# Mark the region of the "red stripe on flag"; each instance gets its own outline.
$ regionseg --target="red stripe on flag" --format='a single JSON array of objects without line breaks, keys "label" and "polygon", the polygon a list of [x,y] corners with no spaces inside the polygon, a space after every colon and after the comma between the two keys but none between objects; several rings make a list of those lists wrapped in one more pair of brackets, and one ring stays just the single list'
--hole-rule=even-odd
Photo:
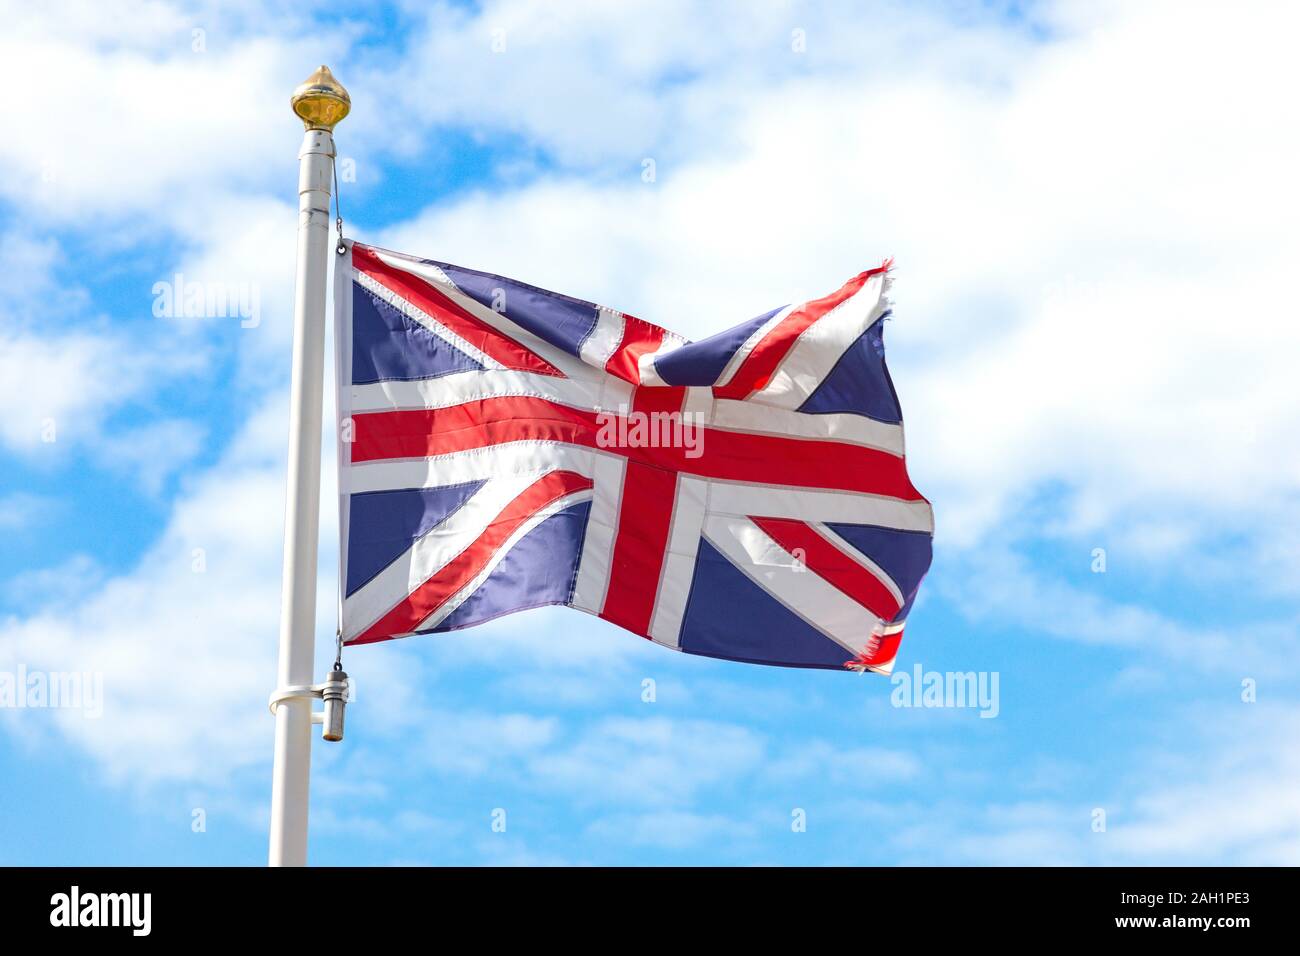
[{"label": "red stripe on flag", "polygon": [[433,285],[403,270],[390,266],[371,250],[359,245],[353,245],[353,261],[355,268],[392,292],[403,297],[470,344],[507,368],[564,377],[561,371],[511,338],[473,315]]},{"label": "red stripe on flag", "polygon": [[873,636],[864,649],[862,653],[855,658],[844,663],[844,667],[854,669],[869,667],[881,667],[891,662],[896,658],[903,634],[901,630],[894,633]]},{"label": "red stripe on flag", "polygon": [[888,271],[889,262],[881,267],[864,272],[850,280],[833,294],[807,303],[792,312],[767,332],[743,361],[727,385],[714,387],[714,395],[719,398],[741,400],[766,386],[782,361],[798,339],[811,325],[859,291],[871,277]]},{"label": "red stripe on flag", "polygon": [[625,314],[623,336],[620,345],[606,363],[604,370],[635,385],[639,385],[641,381],[639,366],[639,360],[642,355],[655,352],[661,347],[665,334],[665,330],[641,319]]},{"label": "red stripe on flag", "polygon": [[752,521],[779,545],[802,562],[806,568],[819,576],[885,621],[890,621],[902,606],[895,596],[873,573],[829,541],[807,523],[791,519],[749,516]]},{"label": "red stripe on flag", "polygon": [[645,386],[634,389],[631,406],[633,411],[650,415],[656,413],[680,413],[686,394],[686,387]]},{"label": "red stripe on flag", "polygon": [[552,471],[529,486],[507,505],[481,534],[461,553],[348,644],[366,644],[410,633],[425,619],[478,575],[490,559],[518,528],[543,508],[567,495],[594,487],[590,479],[571,471]]},{"label": "red stripe on flag", "polygon": [[651,618],[667,546],[677,480],[676,473],[640,463],[628,462],[624,481],[619,522],[612,555],[606,602],[599,616],[639,635],[648,636]]},{"label": "red stripe on flag", "polygon": [[746,433],[701,426],[694,449],[677,446],[620,446],[612,439],[627,433],[625,417],[576,408],[541,398],[514,396],[477,400],[441,409],[418,409],[354,414],[355,439],[350,445],[352,462],[429,457],[508,442],[531,440],[566,443],[603,449],[656,468],[717,479],[858,492],[915,501],[923,500],[908,478],[904,460],[887,452],[847,443]]}]

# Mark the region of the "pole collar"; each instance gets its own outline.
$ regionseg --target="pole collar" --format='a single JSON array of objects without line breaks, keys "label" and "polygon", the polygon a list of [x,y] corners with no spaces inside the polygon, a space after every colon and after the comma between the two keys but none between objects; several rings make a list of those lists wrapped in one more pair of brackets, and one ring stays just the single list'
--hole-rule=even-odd
[{"label": "pole collar", "polygon": [[272,715],[276,714],[278,706],[281,702],[292,699],[346,699],[348,695],[349,681],[348,675],[340,669],[331,671],[324,682],[311,685],[288,685],[280,687],[271,693],[268,703]]}]

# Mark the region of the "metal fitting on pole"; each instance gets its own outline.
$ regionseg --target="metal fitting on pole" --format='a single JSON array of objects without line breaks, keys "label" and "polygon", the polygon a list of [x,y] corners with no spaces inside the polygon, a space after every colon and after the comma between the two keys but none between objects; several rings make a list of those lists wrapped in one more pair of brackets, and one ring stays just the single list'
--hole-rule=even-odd
[{"label": "metal fitting on pole", "polygon": [[339,668],[330,671],[326,680],[321,686],[324,705],[322,735],[324,740],[335,742],[343,740],[344,731],[344,716],[348,693],[348,675]]},{"label": "metal fitting on pole", "polygon": [[282,704],[291,701],[320,699],[325,703],[322,711],[309,711],[310,724],[323,724],[322,736],[325,740],[335,742],[343,740],[344,708],[349,696],[350,686],[349,676],[340,668],[330,670],[327,680],[319,684],[288,685],[278,688],[270,694],[268,703],[271,713],[277,715]]}]

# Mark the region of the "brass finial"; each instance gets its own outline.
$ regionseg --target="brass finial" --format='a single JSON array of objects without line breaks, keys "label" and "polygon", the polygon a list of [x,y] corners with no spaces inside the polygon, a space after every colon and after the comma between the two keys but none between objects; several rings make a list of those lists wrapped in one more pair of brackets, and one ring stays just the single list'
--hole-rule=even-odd
[{"label": "brass finial", "polygon": [[336,79],[326,65],[322,66],[298,86],[291,97],[291,107],[303,122],[306,129],[321,129],[329,131],[350,112],[350,97],[346,90]]}]

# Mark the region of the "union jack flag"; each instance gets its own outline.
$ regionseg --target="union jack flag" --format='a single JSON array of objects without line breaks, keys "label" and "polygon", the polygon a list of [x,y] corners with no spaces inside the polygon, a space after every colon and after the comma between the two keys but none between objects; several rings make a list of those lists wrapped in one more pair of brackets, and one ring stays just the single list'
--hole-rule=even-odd
[{"label": "union jack flag", "polygon": [[778,309],[695,343],[634,316],[482,272],[349,242],[336,267],[336,349],[340,435],[341,627],[344,643],[358,644],[467,627],[513,611],[545,605],[573,606],[672,649],[723,659],[801,667],[891,671],[906,618],[931,560],[933,511],[907,478],[900,408],[884,362],[882,331],[888,312],[889,263],[856,276],[828,297]]}]

